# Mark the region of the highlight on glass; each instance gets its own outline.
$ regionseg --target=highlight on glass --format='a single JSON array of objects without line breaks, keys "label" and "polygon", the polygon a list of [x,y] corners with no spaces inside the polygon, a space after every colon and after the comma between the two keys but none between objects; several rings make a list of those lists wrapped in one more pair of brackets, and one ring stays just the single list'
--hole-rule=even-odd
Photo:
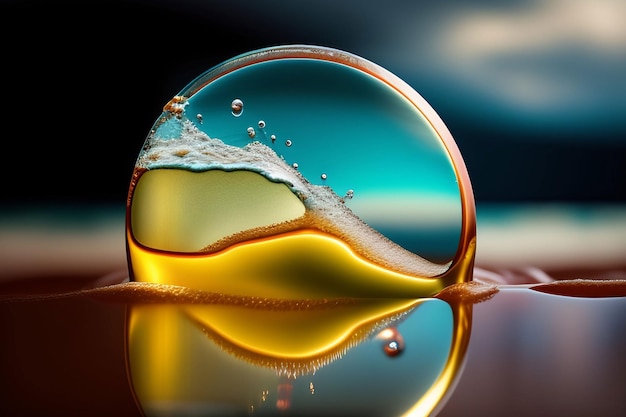
[{"label": "highlight on glass", "polygon": [[148,135],[136,161],[127,200],[126,241],[131,280],[184,287],[196,291],[197,299],[183,303],[129,305],[127,324],[127,360],[129,376],[137,403],[146,416],[186,415],[429,415],[442,405],[460,371],[470,335],[471,307],[433,297],[447,286],[472,280],[476,229],[474,201],[468,174],[456,143],[440,117],[414,89],[386,69],[354,54],[326,47],[287,44],[241,54],[206,71],[175,95],[166,105]]}]

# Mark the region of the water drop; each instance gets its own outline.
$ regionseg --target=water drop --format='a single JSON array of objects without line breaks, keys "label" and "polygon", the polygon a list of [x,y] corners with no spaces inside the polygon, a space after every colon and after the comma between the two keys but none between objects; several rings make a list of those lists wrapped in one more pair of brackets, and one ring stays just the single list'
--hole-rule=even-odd
[{"label": "water drop", "polygon": [[258,123],[258,127],[261,129],[265,128],[266,124],[265,121],[261,120],[259,120]]},{"label": "water drop", "polygon": [[321,175],[321,179],[324,180],[328,179],[327,178],[327,174],[326,173],[322,173]]},{"label": "water drop", "polygon": [[291,147],[292,145],[292,141],[288,139],[288,140],[285,141],[285,145],[288,147]]},{"label": "water drop", "polygon": [[238,117],[242,114],[243,110],[243,101],[239,99],[234,99],[231,104],[231,111],[233,115],[233,116]]},{"label": "water drop", "polygon": [[247,133],[250,138],[254,138],[256,136],[256,132],[253,127],[248,127],[247,129]]},{"label": "water drop", "polygon": [[376,338],[383,340],[383,350],[385,354],[389,357],[395,357],[399,355],[404,351],[405,347],[405,343],[403,337],[397,329],[393,327],[390,327],[383,330],[378,334]]}]

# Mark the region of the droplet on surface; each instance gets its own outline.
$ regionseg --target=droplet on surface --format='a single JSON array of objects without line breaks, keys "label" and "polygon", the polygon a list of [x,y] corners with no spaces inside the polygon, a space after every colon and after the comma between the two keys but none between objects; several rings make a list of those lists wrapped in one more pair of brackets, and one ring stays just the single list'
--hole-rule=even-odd
[{"label": "droplet on surface", "polygon": [[234,99],[231,104],[231,111],[233,115],[233,116],[238,117],[242,114],[244,105],[242,100],[238,99]]},{"label": "droplet on surface", "polygon": [[400,333],[395,327],[388,327],[380,332],[375,338],[379,339],[383,341],[383,350],[385,354],[389,357],[395,357],[399,355],[403,352],[405,348],[405,344],[403,336]]}]

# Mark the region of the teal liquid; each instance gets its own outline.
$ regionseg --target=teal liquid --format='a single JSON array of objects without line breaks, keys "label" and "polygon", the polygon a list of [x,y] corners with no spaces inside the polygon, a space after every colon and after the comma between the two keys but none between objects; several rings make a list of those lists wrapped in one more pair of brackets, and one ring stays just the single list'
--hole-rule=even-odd
[{"label": "teal liquid", "polygon": [[[184,108],[184,115],[211,138],[217,138],[229,145],[242,147],[255,139],[271,147],[291,165],[297,163],[297,168],[312,184],[331,186],[337,195],[345,197],[346,205],[366,223],[392,240],[419,255],[437,263],[452,261],[459,244],[462,222],[460,189],[453,164],[445,147],[431,124],[415,106],[390,85],[371,75],[346,65],[328,61],[298,58],[260,62],[226,73],[197,91],[183,91],[180,95],[189,96]],[[244,104],[239,115],[233,115],[231,103],[238,98]],[[166,135],[166,123],[160,127]]]}]

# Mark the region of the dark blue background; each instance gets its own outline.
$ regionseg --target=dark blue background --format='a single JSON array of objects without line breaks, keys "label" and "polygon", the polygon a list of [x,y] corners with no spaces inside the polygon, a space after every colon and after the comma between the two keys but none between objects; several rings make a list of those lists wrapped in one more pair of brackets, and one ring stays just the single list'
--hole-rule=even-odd
[{"label": "dark blue background", "polygon": [[622,9],[616,1],[614,13],[589,14],[579,21],[564,11],[581,9],[576,2],[561,13],[548,10],[547,5],[559,6],[561,2],[479,2],[441,1],[427,7],[411,1],[366,2],[346,1],[287,2],[227,1],[16,1],[0,1],[3,70],[1,204],[6,207],[28,204],[124,204],[134,160],[150,128],[169,99],[203,71],[241,52],[279,44],[308,43],[340,48],[372,60],[404,79],[429,101],[450,129],[465,157],[477,202],[626,202],[626,33],[611,20]]}]

